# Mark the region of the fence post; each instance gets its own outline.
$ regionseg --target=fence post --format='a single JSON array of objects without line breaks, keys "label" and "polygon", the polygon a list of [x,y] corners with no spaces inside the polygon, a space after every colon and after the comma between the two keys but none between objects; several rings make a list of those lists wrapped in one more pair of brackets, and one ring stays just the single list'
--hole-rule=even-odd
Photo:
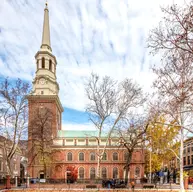
[{"label": "fence post", "polygon": [[27,180],[26,185],[27,189],[29,186],[29,176],[27,176]]},{"label": "fence post", "polygon": [[17,176],[15,176],[15,187],[18,187],[18,183]]},{"label": "fence post", "polygon": [[7,175],[6,178],[6,189],[11,189],[10,176],[11,175]]}]

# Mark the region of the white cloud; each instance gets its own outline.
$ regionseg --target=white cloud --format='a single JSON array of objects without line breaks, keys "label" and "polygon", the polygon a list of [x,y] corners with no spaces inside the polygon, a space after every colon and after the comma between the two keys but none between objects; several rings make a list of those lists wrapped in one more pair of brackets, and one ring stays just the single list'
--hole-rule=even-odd
[{"label": "white cloud", "polygon": [[[154,77],[152,73],[149,69],[150,66],[159,61],[159,59],[150,56],[146,47],[146,39],[150,29],[158,25],[161,16],[160,5],[165,5],[173,3],[183,4],[184,0],[133,0],[101,0],[101,4],[99,0],[71,0],[67,1],[59,0],[49,0],[51,35],[51,43],[53,51],[58,61],[57,72],[57,76],[60,87],[60,98],[64,106],[80,110],[84,110],[87,101],[84,91],[84,83],[86,78],[92,71],[102,75],[109,75],[118,80],[121,80],[126,77],[133,78],[143,86],[146,92],[151,89],[151,83]],[[41,44],[41,36],[43,21],[43,17],[44,1],[19,0],[15,1],[2,0],[0,7],[0,66],[1,68],[0,75],[15,77],[19,77],[31,81],[35,75],[35,63],[34,56]]]}]

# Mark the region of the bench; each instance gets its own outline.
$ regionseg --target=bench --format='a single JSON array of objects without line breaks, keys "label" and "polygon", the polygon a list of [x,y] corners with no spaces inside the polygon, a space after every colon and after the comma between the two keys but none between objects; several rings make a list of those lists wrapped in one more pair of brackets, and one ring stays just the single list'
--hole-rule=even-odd
[{"label": "bench", "polygon": [[97,185],[86,185],[86,188],[97,188]]},{"label": "bench", "polygon": [[143,188],[154,188],[156,186],[153,184],[143,184]]},{"label": "bench", "polygon": [[124,184],[116,184],[115,183],[114,188],[126,188],[126,185]]}]

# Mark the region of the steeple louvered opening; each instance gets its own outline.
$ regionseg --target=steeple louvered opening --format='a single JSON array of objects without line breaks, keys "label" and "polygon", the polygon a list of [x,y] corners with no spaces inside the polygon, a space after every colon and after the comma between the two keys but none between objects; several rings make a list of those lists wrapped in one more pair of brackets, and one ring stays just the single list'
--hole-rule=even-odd
[{"label": "steeple louvered opening", "polygon": [[42,67],[44,70],[45,66],[45,58],[43,56],[42,61]]},{"label": "steeple louvered opening", "polygon": [[49,63],[49,70],[52,71],[52,60],[50,58]]}]

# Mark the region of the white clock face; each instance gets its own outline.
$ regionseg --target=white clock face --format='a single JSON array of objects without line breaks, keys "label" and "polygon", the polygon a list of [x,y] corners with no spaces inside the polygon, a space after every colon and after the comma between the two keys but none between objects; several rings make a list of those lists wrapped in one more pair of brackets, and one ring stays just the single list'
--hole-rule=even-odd
[{"label": "white clock face", "polygon": [[39,81],[40,84],[44,85],[45,83],[45,79],[43,78],[42,77]]}]

